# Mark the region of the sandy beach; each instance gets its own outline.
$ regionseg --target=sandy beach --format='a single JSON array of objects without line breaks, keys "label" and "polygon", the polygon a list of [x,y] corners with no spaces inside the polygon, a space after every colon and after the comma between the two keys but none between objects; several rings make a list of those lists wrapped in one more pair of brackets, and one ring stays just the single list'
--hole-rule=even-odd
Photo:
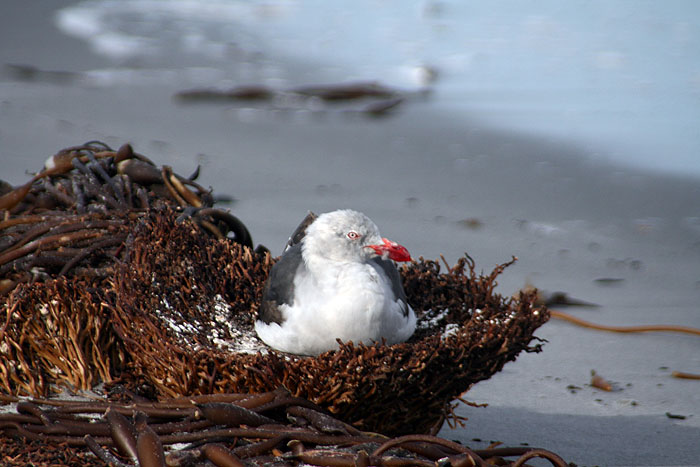
[{"label": "sandy beach", "polygon": [[[517,255],[519,261],[505,272],[498,287],[507,296],[528,284],[599,305],[565,310],[581,318],[608,325],[672,324],[700,328],[700,178],[648,172],[607,162],[581,142],[537,136],[482,123],[478,115],[466,116],[439,110],[430,95],[405,101],[391,117],[375,118],[344,111],[342,106],[314,106],[281,111],[260,103],[182,103],[173,96],[212,73],[212,64],[198,64],[196,80],[192,68],[112,60],[93,53],[85,42],[63,35],[53,23],[56,10],[73,2],[41,1],[6,4],[0,23],[0,178],[18,186],[60,148],[98,139],[116,147],[127,141],[137,150],[185,175],[201,165],[200,184],[213,187],[215,194],[235,197],[231,210],[249,227],[254,240],[279,255],[288,235],[309,210],[320,212],[346,207],[363,211],[377,223],[383,234],[405,245],[414,257],[437,258],[442,254],[450,264],[466,251],[485,272]],[[671,377],[672,370],[700,374],[700,338],[668,332],[620,335],[587,330],[553,319],[536,334],[547,341],[541,354],[524,354],[494,377],[473,387],[465,396],[470,401],[489,404],[487,408],[460,407],[459,413],[469,418],[464,428],[443,428],[440,436],[480,448],[496,440],[510,446],[523,443],[548,449],[579,465],[700,465],[700,382]],[[275,64],[283,87],[323,83],[329,78],[313,63],[279,62],[279,57],[264,57],[251,65],[247,58],[240,65],[264,68]],[[613,391],[605,392],[590,386],[591,369],[613,383]]]}]

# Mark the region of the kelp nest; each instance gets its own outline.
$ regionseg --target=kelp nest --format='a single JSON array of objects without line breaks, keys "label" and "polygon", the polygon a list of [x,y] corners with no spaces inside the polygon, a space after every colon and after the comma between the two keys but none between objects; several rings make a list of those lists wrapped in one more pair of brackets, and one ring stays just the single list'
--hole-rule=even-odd
[{"label": "kelp nest", "polygon": [[390,346],[341,343],[339,349],[309,358],[271,351],[255,337],[253,325],[265,278],[275,261],[264,247],[255,248],[245,224],[228,212],[213,207],[214,197],[191,178],[178,176],[168,167],[159,167],[126,144],[115,151],[102,143],[93,142],[60,151],[26,185],[6,191],[0,198],[0,294],[0,385],[7,394],[46,397],[59,386],[87,390],[100,383],[118,384],[144,397],[160,398],[229,393],[265,393],[283,388],[360,430],[396,435],[435,432],[446,418],[455,420],[451,404],[475,383],[490,377],[521,352],[541,349],[533,332],[549,318],[547,309],[535,304],[536,291],[522,293],[516,298],[505,298],[494,291],[498,276],[512,261],[496,267],[489,275],[478,274],[468,254],[451,266],[422,258],[400,268],[408,301],[419,316],[417,332],[408,342]]}]

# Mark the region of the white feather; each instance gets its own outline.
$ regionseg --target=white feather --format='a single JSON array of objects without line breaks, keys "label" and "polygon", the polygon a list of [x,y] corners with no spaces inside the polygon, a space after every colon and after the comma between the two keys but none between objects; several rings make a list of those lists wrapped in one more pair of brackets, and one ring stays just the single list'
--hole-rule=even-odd
[{"label": "white feather", "polygon": [[[287,352],[306,355],[315,355],[338,347],[337,340],[368,344],[386,339],[387,345],[405,341],[413,334],[416,324],[416,316],[412,309],[394,295],[390,280],[382,268],[371,259],[377,254],[365,245],[382,242],[377,227],[367,217],[354,211],[334,211],[320,216],[307,230],[304,240],[302,256],[305,264],[294,278],[294,304],[281,306],[280,310],[284,319],[282,325],[257,321],[255,327],[260,338],[271,347]],[[352,241],[346,237],[350,229],[363,235],[361,241]]]}]

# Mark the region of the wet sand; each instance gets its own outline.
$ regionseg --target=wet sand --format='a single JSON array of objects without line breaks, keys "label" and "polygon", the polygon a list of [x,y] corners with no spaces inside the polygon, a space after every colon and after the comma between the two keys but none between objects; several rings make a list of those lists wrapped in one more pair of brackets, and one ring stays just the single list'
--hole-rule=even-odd
[{"label": "wet sand", "polygon": [[[674,324],[699,327],[700,269],[700,181],[610,166],[579,142],[549,140],[482,125],[477,114],[467,118],[440,112],[429,99],[406,102],[394,117],[375,119],[348,115],[331,106],[328,111],[275,112],[246,104],[183,105],[172,98],[181,88],[178,79],[129,82],[127,73],[107,83],[96,70],[116,67],[123,71],[139,69],[133,64],[115,64],[91,53],[83,43],[61,35],[51,23],[56,2],[43,1],[8,5],[0,22],[0,178],[19,185],[57,149],[97,138],[115,146],[127,141],[144,154],[185,174],[202,164],[201,184],[237,199],[230,209],[247,224],[255,240],[278,254],[292,229],[308,210],[321,212],[347,206],[366,212],[387,236],[407,246],[413,255],[434,258],[443,253],[450,263],[467,251],[485,271],[515,255],[520,259],[500,280],[501,291],[508,296],[528,282],[550,291],[562,290],[574,297],[602,305],[597,308],[568,310],[584,319],[607,324]],[[699,465],[700,403],[700,383],[670,377],[671,370],[700,373],[700,338],[667,333],[624,336],[591,331],[553,320],[537,334],[548,341],[542,354],[524,355],[491,380],[477,384],[465,397],[490,407],[459,409],[469,420],[465,429],[443,429],[441,436],[479,446],[473,438],[513,445],[523,442],[549,449],[580,465]],[[306,64],[287,63],[280,66],[289,85],[324,81]],[[38,74],[24,81],[7,64],[29,65],[41,70],[71,72],[67,75]],[[608,393],[589,387],[591,368],[615,383],[616,390]],[[685,419],[670,419],[665,413],[684,415]],[[623,279],[615,282],[595,281],[604,278]]]}]

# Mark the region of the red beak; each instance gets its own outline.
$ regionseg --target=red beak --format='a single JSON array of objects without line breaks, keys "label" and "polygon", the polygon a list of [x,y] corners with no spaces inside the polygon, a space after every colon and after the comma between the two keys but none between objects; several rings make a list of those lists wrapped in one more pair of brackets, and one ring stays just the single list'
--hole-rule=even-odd
[{"label": "red beak", "polygon": [[387,255],[390,259],[398,262],[411,261],[412,259],[407,249],[403,246],[386,238],[382,238],[384,244],[380,245],[368,245],[368,247],[373,249],[379,256],[383,256]]}]

